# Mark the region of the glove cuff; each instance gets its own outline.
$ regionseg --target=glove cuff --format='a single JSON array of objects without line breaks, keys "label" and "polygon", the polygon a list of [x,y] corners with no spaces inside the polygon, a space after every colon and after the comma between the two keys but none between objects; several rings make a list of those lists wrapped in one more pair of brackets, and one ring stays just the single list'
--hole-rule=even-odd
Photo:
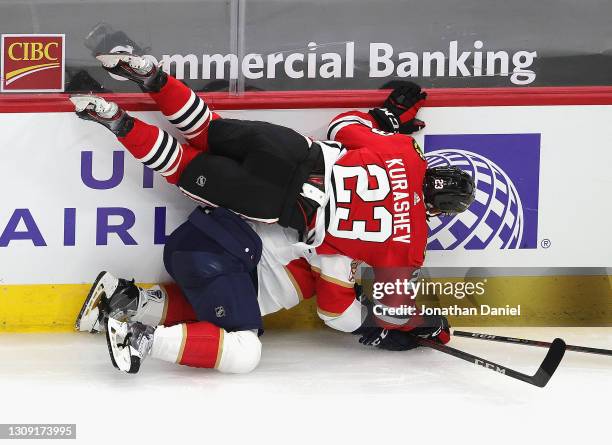
[{"label": "glove cuff", "polygon": [[369,111],[369,113],[375,120],[383,131],[386,131],[392,133],[397,133],[399,130],[400,124],[396,116],[390,111],[386,108],[374,108]]}]

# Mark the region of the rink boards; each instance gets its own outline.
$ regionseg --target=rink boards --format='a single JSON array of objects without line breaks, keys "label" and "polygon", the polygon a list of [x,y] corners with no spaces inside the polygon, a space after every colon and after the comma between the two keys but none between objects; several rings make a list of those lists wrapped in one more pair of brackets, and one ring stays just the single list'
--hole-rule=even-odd
[{"label": "rink boards", "polygon": [[[433,222],[426,266],[494,267],[535,267],[542,271],[540,277],[491,277],[491,305],[522,304],[521,317],[449,317],[457,325],[606,325],[612,320],[609,273],[612,239],[609,228],[612,208],[609,202],[612,128],[612,106],[604,105],[437,107],[423,109],[420,115],[427,123],[427,128],[415,138],[437,162],[458,163],[478,174],[477,210],[462,221]],[[0,331],[70,330],[88,286],[100,269],[147,284],[167,280],[161,261],[164,235],[170,233],[193,207],[192,203],[125,153],[111,134],[92,123],[80,121],[70,112],[26,113],[0,113],[1,184],[4,201],[0,211]],[[312,137],[324,138],[328,122],[343,109],[223,110],[222,116],[264,120],[291,126]],[[271,316],[267,326],[292,327],[319,327],[313,303],[309,300],[291,312]],[[134,113],[145,120],[173,131],[158,112]],[[569,269],[580,267],[589,268],[585,274]]]}]

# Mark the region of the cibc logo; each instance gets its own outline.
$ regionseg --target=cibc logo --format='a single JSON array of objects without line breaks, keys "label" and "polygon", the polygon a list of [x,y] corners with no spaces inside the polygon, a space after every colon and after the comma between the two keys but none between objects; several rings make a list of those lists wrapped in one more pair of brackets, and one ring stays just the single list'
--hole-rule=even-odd
[{"label": "cibc logo", "polygon": [[65,52],[65,36],[61,34],[3,34],[2,40],[0,92],[64,92]]}]

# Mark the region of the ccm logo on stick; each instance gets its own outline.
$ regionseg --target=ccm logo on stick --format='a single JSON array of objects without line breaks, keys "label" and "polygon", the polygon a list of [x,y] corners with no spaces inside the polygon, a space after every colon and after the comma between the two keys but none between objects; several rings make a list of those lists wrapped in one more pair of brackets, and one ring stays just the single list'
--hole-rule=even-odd
[{"label": "ccm logo on stick", "polygon": [[505,374],[506,372],[505,368],[502,368],[496,365],[482,360],[477,359],[473,362],[477,365],[490,369],[494,370],[502,374]]},{"label": "ccm logo on stick", "polygon": [[2,81],[0,85],[0,91],[5,92],[64,92],[64,73],[65,47],[63,34],[52,35],[48,34],[4,34],[2,38],[2,50],[1,61]]},{"label": "ccm logo on stick", "polygon": [[496,337],[495,335],[485,334],[481,334],[473,333],[472,336],[473,337],[488,339],[495,339]]}]

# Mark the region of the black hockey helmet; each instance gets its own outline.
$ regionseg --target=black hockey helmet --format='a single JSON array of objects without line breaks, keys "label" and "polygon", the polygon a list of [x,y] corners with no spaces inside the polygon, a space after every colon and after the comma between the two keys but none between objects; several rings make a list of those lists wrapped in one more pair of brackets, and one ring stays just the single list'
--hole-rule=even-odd
[{"label": "black hockey helmet", "polygon": [[435,213],[439,212],[452,214],[464,212],[473,201],[475,196],[475,186],[473,178],[466,172],[456,167],[450,166],[442,167],[429,168],[426,170],[423,188],[424,199],[428,212]]}]

